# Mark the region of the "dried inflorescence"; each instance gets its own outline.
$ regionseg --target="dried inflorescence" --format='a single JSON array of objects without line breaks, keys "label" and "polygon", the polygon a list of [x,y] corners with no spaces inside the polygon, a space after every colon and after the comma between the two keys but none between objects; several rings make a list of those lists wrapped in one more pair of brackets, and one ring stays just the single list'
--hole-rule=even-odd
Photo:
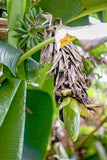
[{"label": "dried inflorescence", "polygon": [[[50,70],[50,71],[47,72],[51,75],[55,74],[54,75],[54,95],[56,99],[56,101],[58,105],[62,102],[63,98],[68,96],[72,97],[76,99],[81,103],[85,105],[88,103],[88,99],[86,91],[87,88],[86,83],[86,79],[85,75],[82,71],[82,59],[80,54],[76,46],[71,42],[71,43],[67,45],[59,50],[56,49],[55,43],[52,43],[44,48],[43,49],[41,53],[41,57],[40,62],[41,63],[47,62],[49,64],[51,61],[53,64]],[[43,38],[47,39],[53,36],[54,36],[55,32],[56,26],[52,25],[48,30],[46,28],[45,33],[45,37]]]}]

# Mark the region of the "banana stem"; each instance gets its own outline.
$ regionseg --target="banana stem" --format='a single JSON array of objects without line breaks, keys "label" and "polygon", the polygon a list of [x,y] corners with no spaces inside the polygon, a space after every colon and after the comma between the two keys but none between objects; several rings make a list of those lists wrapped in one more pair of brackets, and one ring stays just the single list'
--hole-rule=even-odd
[{"label": "banana stem", "polygon": [[46,40],[40,43],[36,46],[24,54],[20,57],[17,65],[19,66],[21,63],[29,57],[33,55],[33,54],[41,49],[47,45],[49,45],[49,44],[54,42],[55,41],[55,37],[53,37],[51,38]]}]

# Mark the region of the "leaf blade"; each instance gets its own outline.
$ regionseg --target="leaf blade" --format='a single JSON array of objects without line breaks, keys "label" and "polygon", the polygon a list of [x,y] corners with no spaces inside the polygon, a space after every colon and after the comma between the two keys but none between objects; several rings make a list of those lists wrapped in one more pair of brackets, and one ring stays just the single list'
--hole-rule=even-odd
[{"label": "leaf blade", "polygon": [[4,82],[0,88],[0,126],[1,126],[4,119],[9,109],[11,103],[13,99],[18,87],[19,87],[20,83],[20,80],[9,79],[5,82]]},{"label": "leaf blade", "polygon": [[19,160],[21,159],[23,144],[24,127],[25,115],[25,99],[26,95],[25,82],[21,82],[16,94],[11,104],[11,106],[7,115],[0,129],[0,159],[4,160],[8,159],[9,160],[15,159],[13,160]]},{"label": "leaf blade", "polygon": [[45,151],[46,153],[46,148],[49,136],[52,119],[52,115],[53,111],[52,106],[52,101],[49,95],[46,93],[42,91],[36,90],[28,90],[27,95],[27,107],[29,108],[30,112],[27,112],[26,115],[25,135],[24,146],[23,159],[30,160],[28,159],[36,160],[34,159],[40,160],[44,159]]},{"label": "leaf blade", "polygon": [[7,43],[2,41],[0,41],[0,59],[1,63],[2,63],[7,66],[14,75],[15,75],[16,66],[19,58],[21,56],[22,52],[13,47]]}]

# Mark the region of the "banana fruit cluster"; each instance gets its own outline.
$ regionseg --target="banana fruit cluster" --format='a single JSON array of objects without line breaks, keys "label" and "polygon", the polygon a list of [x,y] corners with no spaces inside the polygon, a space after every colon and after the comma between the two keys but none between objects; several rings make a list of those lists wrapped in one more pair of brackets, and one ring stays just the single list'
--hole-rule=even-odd
[{"label": "banana fruit cluster", "polygon": [[28,50],[32,48],[39,43],[43,41],[43,36],[44,26],[43,24],[44,20],[41,14],[42,14],[43,11],[40,9],[39,8],[39,13],[37,13],[35,8],[31,9],[30,9],[28,13],[24,17],[24,19],[18,18],[20,19],[18,19],[21,24],[21,27],[16,28],[14,29],[16,32],[14,36],[17,37],[19,37],[19,47],[24,48],[26,50]]}]

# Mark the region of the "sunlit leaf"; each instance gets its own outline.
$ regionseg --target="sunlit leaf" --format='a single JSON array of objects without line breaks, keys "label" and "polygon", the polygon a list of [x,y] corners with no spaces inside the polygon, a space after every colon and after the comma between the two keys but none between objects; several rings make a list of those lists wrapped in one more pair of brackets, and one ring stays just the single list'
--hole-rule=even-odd
[{"label": "sunlit leaf", "polygon": [[85,16],[90,15],[88,14],[95,12],[93,13],[107,9],[107,4],[106,0],[101,0],[103,1],[97,0],[74,0],[76,1],[70,0],[57,0],[59,1],[55,0],[50,0],[52,1],[45,0],[42,0],[38,1],[38,3],[34,2],[34,3],[40,5],[38,6],[43,8],[42,9],[46,12],[52,13],[53,17],[58,17],[62,18],[63,22],[63,24],[68,24],[73,21]]},{"label": "sunlit leaf", "polygon": [[1,126],[6,115],[8,111],[10,106],[15,94],[16,94],[16,92],[20,84],[20,80],[8,79],[2,84],[2,86],[0,88],[0,126]]},{"label": "sunlit leaf", "polygon": [[3,160],[21,160],[22,151],[23,147],[23,140],[24,132],[25,114],[25,101],[26,95],[25,82],[21,82],[13,100],[11,104],[10,108],[2,125],[0,128],[0,159]]},{"label": "sunlit leaf", "polygon": [[72,141],[76,141],[76,140],[78,137],[79,132],[80,120],[80,111],[77,101],[74,99],[71,100],[71,101],[67,106],[63,107],[63,115],[65,126],[70,137]]},{"label": "sunlit leaf", "polygon": [[34,81],[36,79],[36,75],[39,67],[39,63],[37,62],[33,59],[29,57],[29,58],[26,59],[21,65],[17,67],[16,72],[17,77],[21,79],[22,80]]},{"label": "sunlit leaf", "polygon": [[72,41],[76,39],[78,39],[81,43],[83,47],[84,50],[87,51],[88,51],[94,48],[104,42],[107,41],[107,23],[101,23],[94,25],[90,25],[78,27],[72,27],[64,26],[60,26],[56,31],[56,32],[55,36],[57,49],[59,49]]},{"label": "sunlit leaf", "polygon": [[19,58],[21,56],[22,52],[13,47],[7,43],[2,41],[0,41],[0,62],[7,66],[14,75],[15,75],[16,66]]},{"label": "sunlit leaf", "polygon": [[65,23],[70,19],[70,18],[75,16],[81,12],[83,8],[83,7],[80,0],[74,0],[76,1],[70,0],[50,0],[52,1],[45,0],[41,0],[39,3],[39,7],[40,7],[46,12],[47,12],[51,13],[54,17],[54,18],[58,17],[62,18],[64,24]]},{"label": "sunlit leaf", "polygon": [[83,9],[79,14],[74,17],[73,17],[67,22],[69,23],[82,17],[89,15],[91,13],[95,13],[101,11],[105,11],[103,10],[107,9],[107,4],[106,0],[101,0],[103,1],[97,0],[80,0],[82,4],[83,8]]},{"label": "sunlit leaf", "polygon": [[25,60],[22,64],[17,67],[17,64],[20,57],[23,53],[19,50],[15,48],[9,44],[5,42],[1,41],[0,42],[0,62],[6,66],[7,67],[4,67],[5,76],[8,77],[12,77],[17,78],[23,80],[27,80],[32,81],[36,79],[36,73],[39,66],[39,63],[34,60],[35,59],[30,58],[30,57]]}]

